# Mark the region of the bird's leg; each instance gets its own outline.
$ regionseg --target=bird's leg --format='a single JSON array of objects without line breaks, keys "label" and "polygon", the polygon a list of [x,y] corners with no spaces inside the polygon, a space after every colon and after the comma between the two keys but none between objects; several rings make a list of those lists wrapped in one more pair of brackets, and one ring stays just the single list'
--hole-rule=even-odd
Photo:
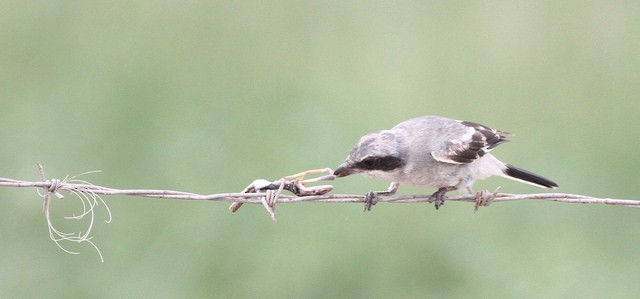
[{"label": "bird's leg", "polygon": [[431,195],[431,199],[435,204],[436,211],[441,206],[444,204],[445,196],[446,192],[455,190],[458,188],[454,187],[441,187],[443,188],[439,188],[436,192]]},{"label": "bird's leg", "polygon": [[363,211],[370,211],[373,205],[377,204],[380,195],[383,195],[388,196],[393,195],[397,191],[400,184],[396,182],[392,182],[388,188],[387,191],[369,191],[369,192],[365,194]]}]

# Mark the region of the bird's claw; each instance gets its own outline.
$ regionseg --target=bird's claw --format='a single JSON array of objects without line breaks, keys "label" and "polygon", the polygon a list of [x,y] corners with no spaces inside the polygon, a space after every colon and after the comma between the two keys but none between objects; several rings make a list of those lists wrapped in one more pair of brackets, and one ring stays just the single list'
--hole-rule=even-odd
[{"label": "bird's claw", "polygon": [[431,196],[430,202],[434,202],[434,204],[437,211],[443,204],[444,206],[445,196],[446,192],[451,191],[457,189],[454,187],[444,187],[440,188],[434,193]]},{"label": "bird's claw", "polygon": [[437,210],[443,205],[445,200],[444,197],[444,193],[439,192],[435,192],[432,196],[432,199],[434,203],[435,209]]},{"label": "bird's claw", "polygon": [[440,209],[441,206],[444,205],[444,196],[447,192],[444,188],[440,188],[440,189],[432,194],[431,195],[431,200],[429,201],[433,201],[434,205],[436,208],[437,209],[435,210]]},{"label": "bird's claw", "polygon": [[374,191],[369,191],[371,192],[367,192],[364,197],[364,204],[363,211],[366,212],[371,210],[372,206],[376,205],[378,201],[379,197],[378,193]]}]

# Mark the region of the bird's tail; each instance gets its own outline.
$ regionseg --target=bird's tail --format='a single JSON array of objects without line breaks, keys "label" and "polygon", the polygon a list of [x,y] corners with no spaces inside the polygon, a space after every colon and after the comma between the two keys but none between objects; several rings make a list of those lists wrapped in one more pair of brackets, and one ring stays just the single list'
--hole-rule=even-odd
[{"label": "bird's tail", "polygon": [[514,166],[506,163],[506,169],[504,169],[504,173],[508,178],[512,179],[539,187],[544,188],[555,188],[559,186],[554,182],[541,176],[523,169]]}]

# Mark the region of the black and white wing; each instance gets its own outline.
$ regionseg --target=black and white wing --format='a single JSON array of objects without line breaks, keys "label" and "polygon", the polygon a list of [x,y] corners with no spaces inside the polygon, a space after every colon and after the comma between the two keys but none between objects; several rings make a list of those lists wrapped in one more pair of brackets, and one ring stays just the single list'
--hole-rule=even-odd
[{"label": "black and white wing", "polygon": [[446,136],[445,140],[445,144],[442,149],[431,152],[432,157],[437,161],[445,163],[458,164],[467,164],[473,162],[483,156],[497,146],[508,141],[503,135],[509,135],[510,133],[503,131],[492,129],[483,125],[466,121],[455,121],[451,122],[452,130],[444,130],[445,134],[449,134],[452,136]]}]

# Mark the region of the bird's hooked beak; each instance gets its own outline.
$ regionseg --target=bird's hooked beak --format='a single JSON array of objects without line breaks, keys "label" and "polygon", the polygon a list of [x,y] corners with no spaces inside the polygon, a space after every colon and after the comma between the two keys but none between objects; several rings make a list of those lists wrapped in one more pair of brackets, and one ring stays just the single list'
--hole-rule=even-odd
[{"label": "bird's hooked beak", "polygon": [[343,163],[335,169],[334,174],[337,177],[342,177],[347,176],[354,173],[354,171],[351,164],[347,161],[346,161]]}]

